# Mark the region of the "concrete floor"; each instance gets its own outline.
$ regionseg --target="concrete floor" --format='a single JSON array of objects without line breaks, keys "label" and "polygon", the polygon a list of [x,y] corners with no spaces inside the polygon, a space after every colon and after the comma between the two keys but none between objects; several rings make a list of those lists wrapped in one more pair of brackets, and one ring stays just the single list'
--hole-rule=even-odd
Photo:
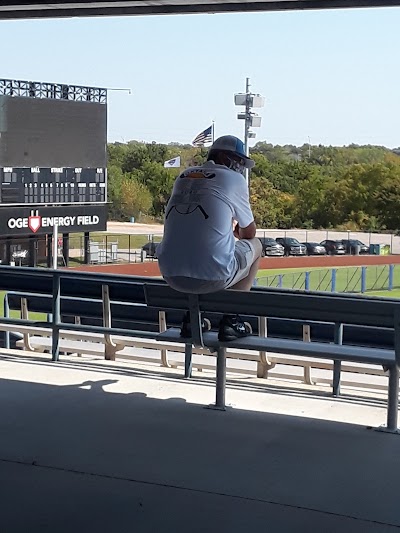
[{"label": "concrete floor", "polygon": [[347,396],[334,400],[326,392],[281,382],[281,386],[252,378],[230,379],[226,400],[236,406],[222,412],[202,408],[215,399],[212,373],[195,374],[193,380],[183,381],[180,371],[139,364],[71,358],[56,364],[45,358],[24,357],[15,353],[0,356],[0,500],[1,504],[0,529],[1,533],[142,532],[308,532],[392,532],[400,530],[400,506],[398,502],[400,463],[400,436],[378,432],[365,428],[385,421],[385,405],[381,397],[360,398]]}]

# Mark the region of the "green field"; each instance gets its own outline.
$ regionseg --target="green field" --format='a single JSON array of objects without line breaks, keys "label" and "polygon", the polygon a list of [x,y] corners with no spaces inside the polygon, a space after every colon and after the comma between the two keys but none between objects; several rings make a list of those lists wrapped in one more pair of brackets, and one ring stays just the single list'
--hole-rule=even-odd
[{"label": "green field", "polygon": [[[331,292],[331,269],[310,268],[308,269],[291,268],[287,269],[263,269],[258,271],[257,277],[259,286],[279,287],[279,276],[282,276],[282,288],[305,289],[305,272],[310,272],[310,290],[318,290]],[[366,283],[367,290],[364,294],[368,296],[395,298],[400,298],[400,265],[394,268],[393,277],[393,283],[394,289],[391,291],[383,290],[388,284],[389,269],[387,265],[379,265],[375,266],[367,266]],[[353,292],[360,293],[361,289],[361,267],[337,267],[336,284],[336,292]],[[29,319],[41,321],[46,320],[46,316],[42,313],[29,313]],[[0,291],[0,316],[4,316],[4,291]],[[19,311],[11,311],[11,317],[16,318],[20,317]]]},{"label": "green field", "polygon": [[[38,320],[42,321],[46,320],[46,315],[43,313],[35,313],[31,312],[33,313],[29,313],[29,319],[32,320]],[[4,297],[6,293],[6,291],[0,291],[0,316],[4,316]],[[11,318],[20,318],[20,312],[15,310],[11,310],[10,315]]]},{"label": "green field", "polygon": [[[305,289],[306,272],[309,272],[309,289],[317,291],[326,291],[331,292],[332,288],[332,269],[326,268],[315,268],[301,269],[291,268],[289,269],[263,269],[258,271],[257,278],[257,285],[262,286],[301,289]],[[394,268],[393,275],[393,291],[387,291],[389,280],[389,265],[369,265],[366,270],[366,281],[365,285],[367,294],[379,296],[400,297],[400,266]],[[338,267],[336,270],[336,292],[340,292],[361,293],[361,283],[362,271],[361,267]]]},{"label": "green field", "polygon": [[391,291],[373,291],[366,293],[369,296],[383,297],[394,298],[400,298],[400,289],[395,289]]}]

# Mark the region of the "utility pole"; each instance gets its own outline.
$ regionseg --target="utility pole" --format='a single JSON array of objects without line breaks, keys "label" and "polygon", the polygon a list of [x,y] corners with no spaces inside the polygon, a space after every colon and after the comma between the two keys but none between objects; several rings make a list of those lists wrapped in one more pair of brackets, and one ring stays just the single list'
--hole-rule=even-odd
[{"label": "utility pole", "polygon": [[[249,156],[249,150],[248,139],[257,137],[256,136],[255,132],[250,131],[250,127],[261,127],[261,117],[255,113],[252,112],[252,108],[256,107],[260,108],[264,106],[265,98],[257,94],[250,93],[250,78],[246,77],[246,92],[237,94],[234,95],[234,99],[235,105],[245,106],[245,113],[238,113],[237,118],[243,120],[244,120],[244,146],[246,155]],[[245,169],[245,178],[249,188],[250,188],[250,176],[249,169]]]},{"label": "utility pole", "polygon": [[[251,120],[251,114],[250,116],[251,108],[251,103],[250,84],[250,80],[247,76],[246,81],[246,90],[245,94],[246,94],[245,117],[245,129],[244,138],[245,152],[247,156],[249,156],[249,152],[248,139]],[[247,173],[246,179],[248,182],[248,169],[246,169],[246,175]]]}]

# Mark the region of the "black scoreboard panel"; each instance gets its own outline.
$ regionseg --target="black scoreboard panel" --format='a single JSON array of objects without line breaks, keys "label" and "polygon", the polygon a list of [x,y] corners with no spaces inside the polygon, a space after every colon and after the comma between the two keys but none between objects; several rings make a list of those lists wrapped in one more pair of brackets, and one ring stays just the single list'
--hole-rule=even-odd
[{"label": "black scoreboard panel", "polygon": [[55,168],[45,168],[33,167],[25,168],[2,167],[0,171],[0,205],[49,204],[106,203],[106,168]]},{"label": "black scoreboard panel", "polygon": [[17,168],[28,167],[63,167],[102,168],[106,167],[107,117],[107,105],[95,102],[76,101],[45,98],[33,98],[17,96],[0,95],[0,167],[13,167]]}]

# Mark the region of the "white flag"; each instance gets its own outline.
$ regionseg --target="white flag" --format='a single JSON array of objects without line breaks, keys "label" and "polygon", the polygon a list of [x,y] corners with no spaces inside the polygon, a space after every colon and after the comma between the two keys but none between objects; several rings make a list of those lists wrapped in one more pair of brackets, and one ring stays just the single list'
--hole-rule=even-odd
[{"label": "white flag", "polygon": [[177,157],[164,162],[164,168],[178,168],[181,166],[180,161],[180,156]]}]

